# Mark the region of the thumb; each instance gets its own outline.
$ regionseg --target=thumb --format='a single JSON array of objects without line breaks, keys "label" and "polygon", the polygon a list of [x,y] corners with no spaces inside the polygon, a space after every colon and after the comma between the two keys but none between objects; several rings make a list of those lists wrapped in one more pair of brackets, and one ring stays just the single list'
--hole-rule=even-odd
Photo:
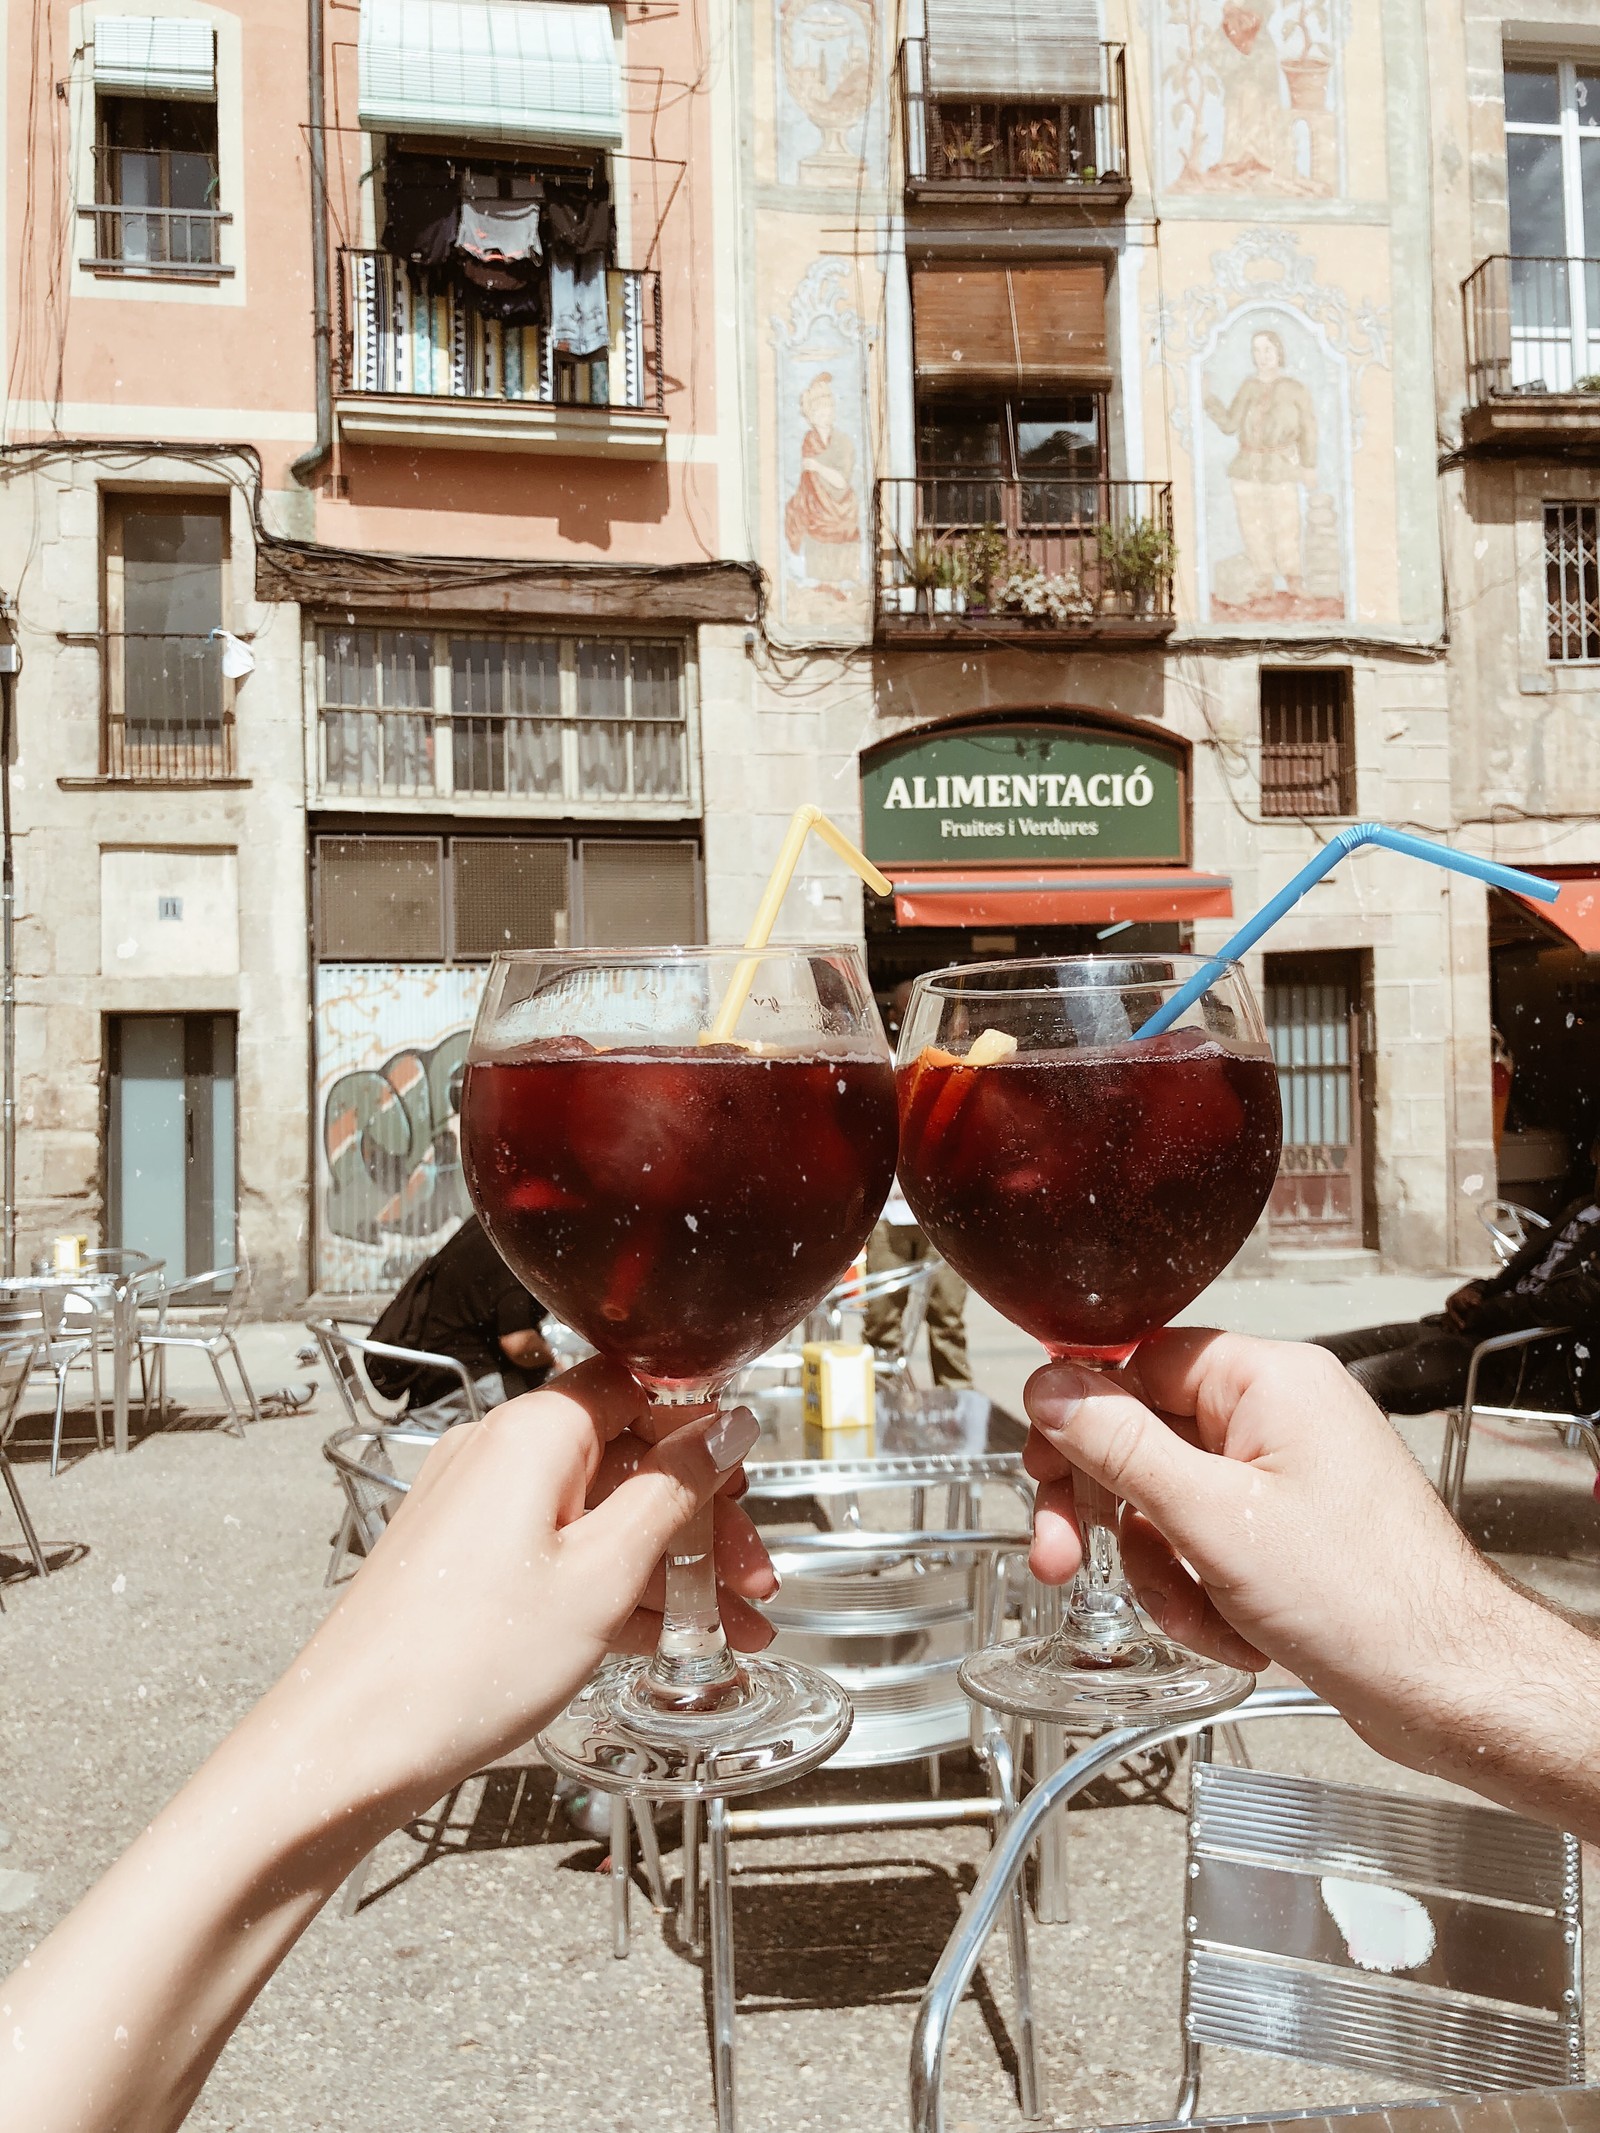
[{"label": "thumb", "polygon": [[1191,1445],[1116,1381],[1071,1363],[1054,1363],[1034,1373],[1024,1390],[1024,1405],[1036,1430],[1075,1467],[1133,1506],[1194,1562],[1209,1555],[1219,1520],[1237,1517],[1245,1475],[1240,1465]]},{"label": "thumb", "polygon": [[656,1445],[632,1474],[564,1533],[565,1540],[597,1551],[612,1567],[635,1573],[641,1586],[686,1521],[710,1502],[719,1487],[757,1441],[760,1426],[748,1408],[699,1415]]}]

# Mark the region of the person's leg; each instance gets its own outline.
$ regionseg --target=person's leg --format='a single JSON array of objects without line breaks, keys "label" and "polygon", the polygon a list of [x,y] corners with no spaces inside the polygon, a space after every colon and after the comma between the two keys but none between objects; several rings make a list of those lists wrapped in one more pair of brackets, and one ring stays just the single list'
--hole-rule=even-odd
[{"label": "person's leg", "polygon": [[1322,1346],[1346,1364],[1390,1353],[1406,1347],[1437,1329],[1434,1323],[1425,1320],[1392,1323],[1315,1337],[1312,1344]]},{"label": "person's leg", "polygon": [[[870,1275],[906,1266],[913,1261],[918,1234],[914,1229],[892,1226],[880,1220],[869,1237],[866,1255],[866,1271]],[[904,1305],[904,1293],[900,1292],[873,1300],[864,1313],[863,1335],[868,1344],[879,1351],[893,1349],[898,1341]]]},{"label": "person's leg", "polygon": [[1458,1405],[1463,1397],[1474,1344],[1467,1336],[1424,1328],[1404,1346],[1346,1361],[1348,1372],[1387,1414],[1417,1415]]},{"label": "person's leg", "polygon": [[964,1319],[968,1290],[966,1282],[945,1263],[935,1272],[930,1287],[926,1322],[931,1370],[936,1387],[966,1387],[972,1384],[966,1329]]}]

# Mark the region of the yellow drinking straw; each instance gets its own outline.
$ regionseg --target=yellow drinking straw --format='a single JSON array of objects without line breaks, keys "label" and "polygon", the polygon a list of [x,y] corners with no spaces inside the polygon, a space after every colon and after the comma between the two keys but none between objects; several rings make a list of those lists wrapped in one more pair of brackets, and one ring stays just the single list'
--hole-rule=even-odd
[{"label": "yellow drinking straw", "polygon": [[[893,885],[816,806],[808,803],[796,809],[743,946],[752,952],[766,948],[809,832],[814,830],[880,897],[893,894]],[[752,954],[737,966],[710,1030],[701,1034],[702,1044],[728,1043],[747,1000],[759,966],[760,956]]]}]

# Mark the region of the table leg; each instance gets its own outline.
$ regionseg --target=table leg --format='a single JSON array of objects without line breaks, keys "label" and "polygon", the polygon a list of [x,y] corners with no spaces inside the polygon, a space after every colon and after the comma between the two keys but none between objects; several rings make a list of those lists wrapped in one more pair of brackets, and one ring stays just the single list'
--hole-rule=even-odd
[{"label": "table leg", "polygon": [[132,1287],[117,1287],[113,1295],[113,1430],[114,1450],[117,1455],[126,1455],[129,1449],[129,1404],[131,1365],[131,1334],[137,1320]]}]

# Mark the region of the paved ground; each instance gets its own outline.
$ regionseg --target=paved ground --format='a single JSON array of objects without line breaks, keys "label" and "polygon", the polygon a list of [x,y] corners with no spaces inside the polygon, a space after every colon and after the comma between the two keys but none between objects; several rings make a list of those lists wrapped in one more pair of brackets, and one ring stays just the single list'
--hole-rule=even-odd
[{"label": "paved ground", "polygon": [[[318,1920],[226,2052],[190,2123],[205,2133],[341,2133],[709,2131],[712,2123],[701,1968],[641,1899],[628,1962],[612,1961],[600,1846],[576,1839],[550,1807],[548,1779],[538,1770],[458,1803],[458,1832],[430,1865],[406,1835],[385,1843],[359,1916]],[[83,1451],[53,1484],[36,1457],[22,1464],[23,1483],[58,1570],[44,1583],[27,1574],[6,1509],[0,1509],[0,1662],[6,1720],[0,1734],[0,1972],[52,1925],[285,1663],[327,1604],[321,1581],[338,1504],[317,1447],[337,1418],[325,1386],[310,1413],[256,1426],[242,1444],[207,1421],[197,1383],[187,1425],[143,1438],[127,1461]],[[742,1845],[737,1900],[741,2123],[748,2133],[902,2127],[912,2007],[983,1855],[976,1833]],[[1182,1783],[1161,1804],[1087,1806],[1072,1817],[1073,1922],[1033,1932],[1049,2113],[1061,2124],[1133,2120],[1163,2113],[1175,2084]],[[1600,1613],[1600,1527],[1583,1462],[1550,1439],[1514,1445],[1486,1438],[1474,1447],[1470,1515],[1493,1546],[1571,1603]],[[1446,1283],[1363,1281],[1220,1284],[1195,1315],[1252,1330],[1300,1332],[1405,1315],[1436,1303]],[[1007,1967],[998,1953],[959,2022],[948,2093],[952,2128],[991,2133],[1015,2127]],[[1205,2096],[1214,2111],[1354,2098],[1393,2088],[1247,2055],[1217,2053]],[[1304,1722],[1260,1734],[1258,1760],[1323,1774],[1413,1785],[1369,1756],[1342,1727]],[[1032,1361],[1025,1343],[975,1307],[974,1342],[981,1380],[1013,1403]],[[297,1327],[249,1328],[249,1358],[263,1386],[313,1375],[294,1362]],[[1412,1430],[1420,1455],[1437,1455],[1437,1421]],[[858,1780],[816,1780],[836,1794]]]}]

